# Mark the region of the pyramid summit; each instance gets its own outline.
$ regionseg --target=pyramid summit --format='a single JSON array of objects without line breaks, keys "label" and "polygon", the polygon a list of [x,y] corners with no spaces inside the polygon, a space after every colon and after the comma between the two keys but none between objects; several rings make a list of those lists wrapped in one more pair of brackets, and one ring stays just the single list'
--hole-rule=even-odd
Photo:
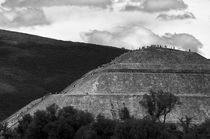
[{"label": "pyramid summit", "polygon": [[32,114],[38,110],[42,110],[55,102],[59,107],[72,106],[81,110],[87,110],[95,115],[102,114],[109,118],[115,119],[119,118],[118,111],[125,106],[128,108],[132,116],[140,118],[146,116],[146,110],[138,104],[141,99],[142,99],[143,95],[149,92],[149,90],[163,90],[172,93],[180,98],[182,105],[177,106],[167,118],[167,121],[176,121],[180,118],[186,115],[194,118],[195,122],[201,122],[210,117],[210,64],[209,60],[194,52],[189,52],[172,49],[157,47],[150,47],[142,49],[128,52],[122,55],[111,62],[89,72],[66,88],[58,94],[50,94],[43,97],[32,102],[5,120],[4,122],[8,122],[8,126],[12,127],[17,125],[17,121],[25,114]]}]

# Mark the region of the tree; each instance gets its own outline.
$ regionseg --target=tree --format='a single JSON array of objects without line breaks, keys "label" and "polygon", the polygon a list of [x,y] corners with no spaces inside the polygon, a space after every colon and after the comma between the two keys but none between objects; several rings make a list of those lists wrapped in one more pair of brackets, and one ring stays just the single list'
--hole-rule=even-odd
[{"label": "tree", "polygon": [[53,104],[49,106],[46,108],[46,111],[51,121],[53,121],[57,120],[57,115],[59,108],[57,104]]},{"label": "tree", "polygon": [[50,120],[49,116],[46,111],[37,110],[39,111],[35,112],[33,119],[29,126],[27,130],[28,134],[27,133],[27,138],[34,139],[44,139],[48,137],[48,133],[47,132],[46,133],[44,129],[46,125],[50,122]]},{"label": "tree", "polygon": [[40,139],[47,139],[45,138],[52,139],[66,139],[73,138],[78,129],[83,126],[87,126],[88,125],[94,121],[93,115],[87,112],[75,109],[71,106],[65,107],[61,109],[55,104],[52,104],[44,110],[39,110],[35,112],[33,116],[27,115],[25,115],[19,123],[18,127],[16,129],[16,136],[21,138]]},{"label": "tree", "polygon": [[58,121],[51,122],[46,125],[44,129],[45,132],[48,133],[48,139],[73,139],[75,132],[72,126],[68,124],[65,120],[56,120]]},{"label": "tree", "polygon": [[23,139],[26,134],[27,128],[28,130],[29,124],[30,124],[32,120],[32,116],[28,114],[24,115],[26,116],[23,116],[22,120],[19,121],[18,124],[19,122],[17,129],[16,127],[16,132],[20,135],[21,139],[22,137]]},{"label": "tree", "polygon": [[183,128],[183,130],[185,134],[189,133],[190,129],[192,125],[192,119],[194,118],[186,116],[183,118],[183,117],[179,119],[180,123],[180,124]]},{"label": "tree", "polygon": [[122,120],[126,120],[131,118],[130,113],[127,107],[124,106],[123,108],[119,110],[119,118]]},{"label": "tree", "polygon": [[146,108],[149,115],[151,119],[155,122],[158,120],[159,122],[162,115],[163,117],[163,123],[165,123],[167,114],[169,114],[175,106],[176,104],[180,104],[179,101],[178,97],[168,92],[164,92],[161,90],[156,92],[152,90],[150,90],[150,93],[144,95],[142,100],[139,103],[145,108]]},{"label": "tree", "polygon": [[110,119],[106,119],[103,115],[99,114],[96,118],[96,121],[92,123],[92,128],[95,132],[96,130],[97,135],[101,137],[101,139],[107,139],[111,138],[114,134],[116,123],[117,121],[112,120]]},{"label": "tree", "polygon": [[210,119],[207,119],[206,121],[197,127],[197,134],[199,139],[209,139],[210,137]]},{"label": "tree", "polygon": [[115,136],[119,139],[177,139],[176,136],[172,135],[171,133],[167,131],[166,127],[161,123],[156,123],[150,120],[140,119],[131,119],[123,122],[119,122],[116,127],[115,130]]},{"label": "tree", "polygon": [[73,127],[76,132],[81,126],[85,126],[89,124],[94,121],[94,119],[92,115],[92,114],[83,111],[77,110],[70,106],[66,107],[65,107],[58,112],[58,116],[59,120],[65,119],[67,123]]},{"label": "tree", "polygon": [[74,139],[98,139],[101,138],[97,135],[96,131],[95,131],[90,127],[92,126],[82,126],[77,132],[74,137]]},{"label": "tree", "polygon": [[13,134],[13,131],[8,128],[8,124],[6,123],[2,124],[0,124],[0,138],[7,139],[12,138]]}]

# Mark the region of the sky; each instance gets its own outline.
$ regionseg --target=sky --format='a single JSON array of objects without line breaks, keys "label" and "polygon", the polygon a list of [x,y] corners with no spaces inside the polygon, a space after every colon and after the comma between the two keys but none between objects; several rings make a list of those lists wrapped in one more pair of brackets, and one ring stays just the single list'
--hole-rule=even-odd
[{"label": "sky", "polygon": [[33,34],[56,39],[99,44],[113,46],[121,48],[123,47],[129,49],[137,49],[140,47],[153,44],[166,45],[182,50],[190,50],[196,52],[210,59],[210,0],[0,0],[0,28],[3,29]]}]

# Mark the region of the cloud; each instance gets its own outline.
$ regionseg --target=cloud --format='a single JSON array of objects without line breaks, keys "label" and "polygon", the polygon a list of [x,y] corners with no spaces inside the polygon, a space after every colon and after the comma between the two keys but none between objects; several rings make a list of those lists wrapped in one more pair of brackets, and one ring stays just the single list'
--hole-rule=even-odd
[{"label": "cloud", "polygon": [[69,5],[76,6],[87,6],[96,7],[100,7],[104,8],[112,4],[112,0],[6,0],[2,5],[6,7],[12,8],[23,7],[39,7],[37,8],[43,7],[60,6],[65,6]]},{"label": "cloud", "polygon": [[120,47],[124,47],[130,49],[135,49],[139,47],[139,45],[153,44],[159,41],[159,37],[146,28],[142,27],[132,26],[134,27],[118,27],[114,29],[112,30],[114,31],[105,31],[93,30],[89,32],[85,33],[84,33],[81,35],[83,40],[86,42],[90,43],[106,45]]},{"label": "cloud", "polygon": [[106,31],[91,30],[93,31],[81,34],[82,39],[86,42],[89,43],[98,44],[111,46],[124,47],[129,47],[127,46],[131,47],[127,43],[123,41],[123,38],[119,37],[121,36],[118,36],[117,32],[113,33]]},{"label": "cloud", "polygon": [[10,21],[4,14],[0,13],[0,25],[2,26],[6,26]]},{"label": "cloud", "polygon": [[189,34],[185,33],[178,34],[174,34],[166,33],[163,37],[162,35],[163,40],[167,43],[177,47],[178,48],[185,49],[183,50],[188,50],[190,49],[195,52],[199,52],[199,49],[203,47],[203,44],[197,39],[193,36]]},{"label": "cloud", "polygon": [[166,21],[173,20],[178,20],[191,19],[195,19],[195,18],[194,14],[190,12],[185,12],[187,13],[174,15],[162,14],[158,15],[157,19],[160,20]]},{"label": "cloud", "polygon": [[138,1],[136,5],[135,2],[131,1],[133,2],[127,4],[124,9],[124,11],[139,11],[150,12],[150,13],[166,11],[175,10],[183,10],[187,8],[188,7],[187,4],[185,4],[183,0],[146,0],[140,4],[139,5]]},{"label": "cloud", "polygon": [[93,30],[89,32],[85,33],[82,34],[82,37],[85,42],[99,44],[113,46],[119,47],[123,47],[129,49],[137,49],[141,46],[156,44],[174,46],[177,48],[185,50],[189,50],[190,49],[195,52],[199,52],[199,49],[203,47],[202,43],[193,36],[185,33],[175,34],[166,33],[165,35],[161,36],[158,35],[154,33],[150,30],[144,27],[140,26],[128,26],[126,27],[118,27],[114,29],[112,30],[114,31],[105,31]]},{"label": "cloud", "polygon": [[18,9],[13,9],[7,10],[1,9],[0,16],[0,25],[4,27],[24,27],[40,25],[46,25],[50,24],[45,15],[42,9],[38,8],[22,8]]},{"label": "cloud", "polygon": [[2,82],[1,80],[0,85],[0,93],[11,93],[16,91],[16,88],[13,86],[5,82]]},{"label": "cloud", "polygon": [[18,12],[17,13],[16,17],[14,18],[12,22],[17,26],[29,26],[42,25],[46,25],[50,24],[48,20],[46,18],[44,13],[42,9],[38,8],[28,8],[23,10],[22,10]]}]

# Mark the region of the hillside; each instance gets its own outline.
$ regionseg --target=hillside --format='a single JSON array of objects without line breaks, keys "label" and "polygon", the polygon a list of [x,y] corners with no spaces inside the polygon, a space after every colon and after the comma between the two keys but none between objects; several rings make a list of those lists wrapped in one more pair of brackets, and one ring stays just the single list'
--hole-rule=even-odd
[{"label": "hillside", "polygon": [[46,94],[58,92],[77,79],[87,72],[105,63],[109,62],[116,57],[127,51],[127,50],[104,46],[97,46],[99,45],[63,41],[50,39],[32,35],[8,31],[0,30],[0,120],[1,120],[13,113],[26,104],[33,100]]},{"label": "hillside", "polygon": [[111,62],[104,65],[87,73],[64,89],[60,94],[48,95],[33,101],[3,121],[9,123],[8,127],[14,127],[17,125],[17,121],[25,114],[32,114],[38,110],[43,110],[52,104],[56,103],[59,107],[72,106],[78,109],[90,112],[95,116],[101,114],[109,118],[115,119],[119,118],[119,109],[120,109],[126,106],[129,110],[131,115],[137,118],[142,118],[147,115],[145,110],[139,103],[145,93],[148,93],[151,89],[156,91],[161,90],[165,92],[169,92],[179,97],[181,104],[174,109],[167,118],[167,121],[173,122],[177,122],[178,118],[186,116],[193,117],[193,122],[199,123],[210,117],[210,96],[209,92],[210,88],[210,67],[209,60],[196,53],[157,47],[149,47],[149,48],[132,51],[130,51],[122,55]]}]

